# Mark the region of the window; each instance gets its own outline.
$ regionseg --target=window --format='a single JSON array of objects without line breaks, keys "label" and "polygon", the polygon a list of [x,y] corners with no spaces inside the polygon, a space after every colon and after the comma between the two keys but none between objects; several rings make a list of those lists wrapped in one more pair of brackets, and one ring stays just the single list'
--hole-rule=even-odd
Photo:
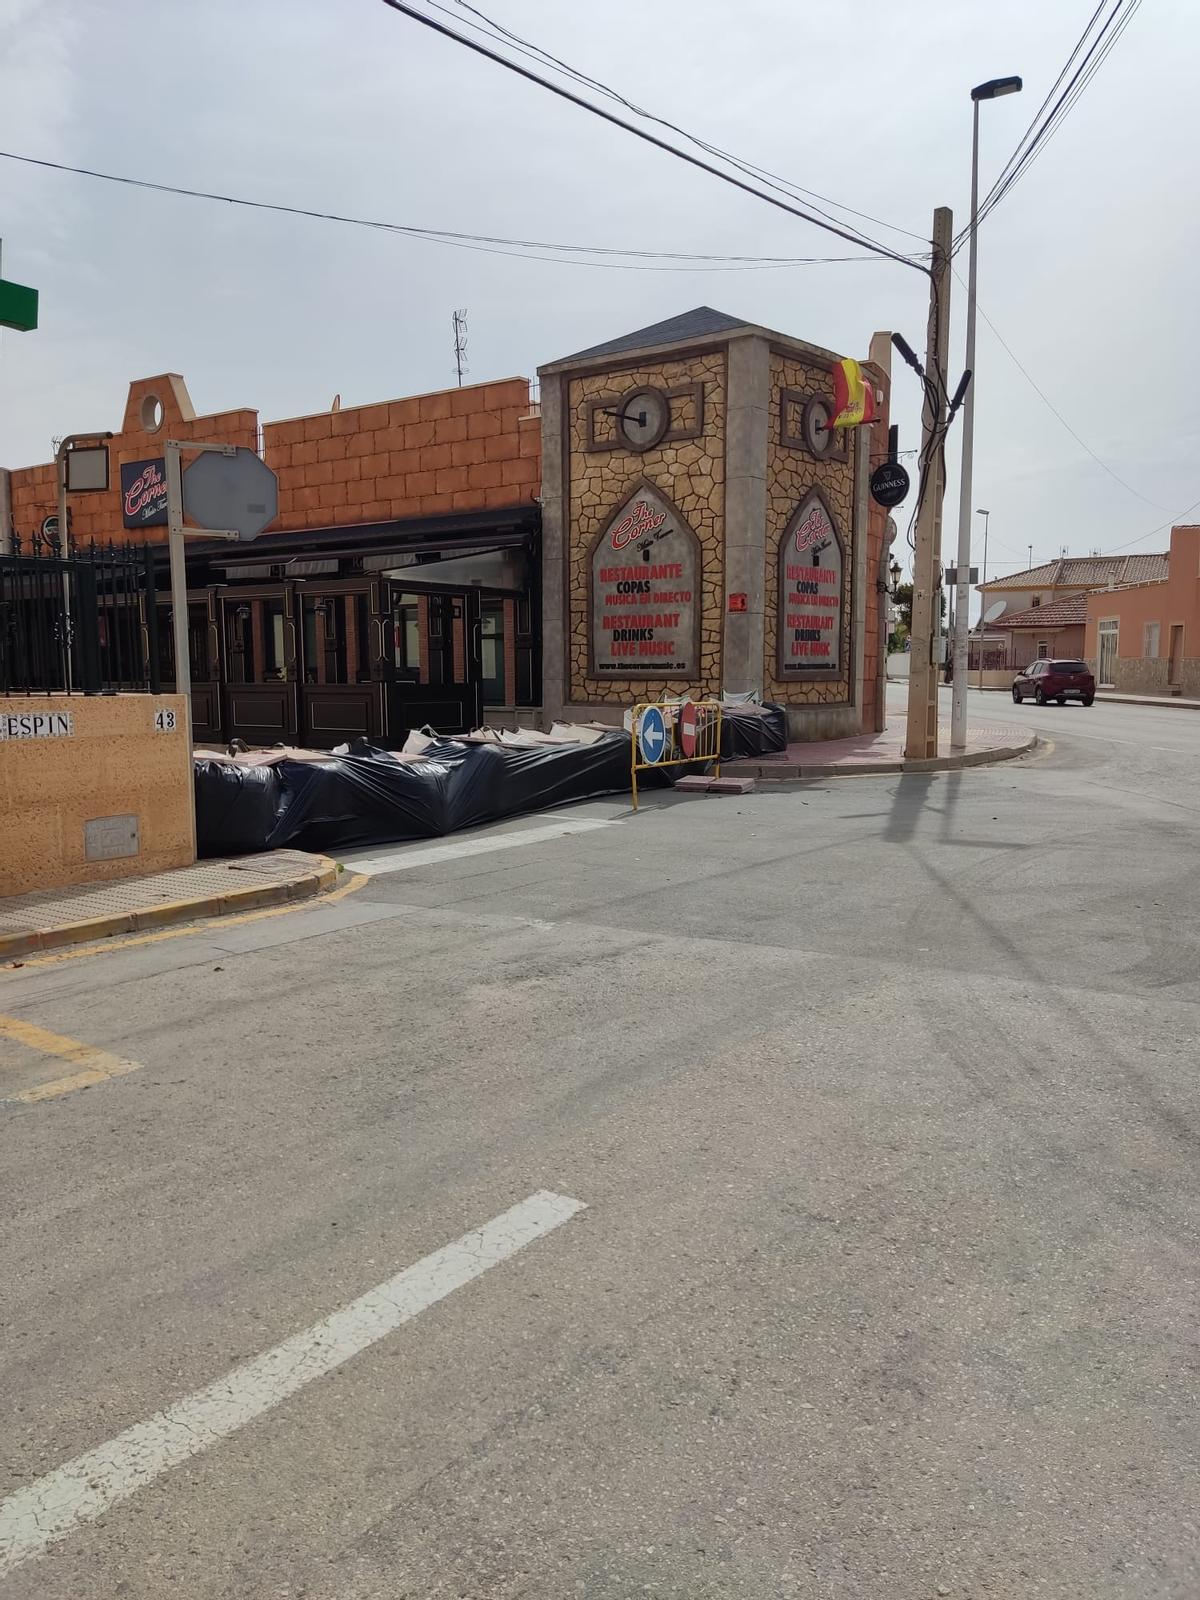
[{"label": "window", "polygon": [[421,681],[419,601],[418,596],[412,593],[401,593],[395,597],[393,605],[394,661],[398,677],[417,683]]},{"label": "window", "polygon": [[264,627],[263,646],[264,650],[263,681],[286,681],[283,600],[268,600],[263,603],[264,617]]},{"label": "window", "polygon": [[1149,658],[1157,658],[1160,651],[1160,623],[1156,621],[1144,624],[1143,646],[1142,656]]},{"label": "window", "polygon": [[1050,653],[1049,645],[1049,641],[1045,640],[1039,640],[1037,646],[1038,659],[1043,659],[1048,658]]},{"label": "window", "polygon": [[1117,658],[1119,631],[1119,618],[1099,619],[1097,630],[1098,662],[1097,678],[1101,687],[1115,687],[1114,678]]},{"label": "window", "polygon": [[1041,595],[1034,595],[1031,599],[1031,609],[1040,607],[1041,603]]},{"label": "window", "polygon": [[[208,612],[206,602],[190,602],[188,608],[191,673],[193,681],[207,681],[210,677]],[[158,605],[158,645],[160,680],[164,684],[175,683],[173,624],[169,605]]]},{"label": "window", "polygon": [[347,652],[346,597],[341,595],[318,595],[302,596],[302,624],[305,655],[304,668],[304,681],[309,684],[347,684]]},{"label": "window", "polygon": [[500,601],[484,601],[481,607],[481,668],[483,700],[489,704],[506,704],[506,697],[504,654],[504,603]]}]

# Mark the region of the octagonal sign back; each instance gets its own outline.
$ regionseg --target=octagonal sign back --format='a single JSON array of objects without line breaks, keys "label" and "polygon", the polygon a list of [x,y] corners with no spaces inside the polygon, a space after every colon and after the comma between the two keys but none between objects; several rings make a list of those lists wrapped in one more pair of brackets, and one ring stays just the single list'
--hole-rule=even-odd
[{"label": "octagonal sign back", "polygon": [[228,456],[216,451],[203,453],[187,467],[182,476],[183,507],[187,516],[200,527],[218,530],[236,530],[241,541],[253,540],[278,514],[278,487],[275,473],[249,448],[238,448],[234,455]]}]

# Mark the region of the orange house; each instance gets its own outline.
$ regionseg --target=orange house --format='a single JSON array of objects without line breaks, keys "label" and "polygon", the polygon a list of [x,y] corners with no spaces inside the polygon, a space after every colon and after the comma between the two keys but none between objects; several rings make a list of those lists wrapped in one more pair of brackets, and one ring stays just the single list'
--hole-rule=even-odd
[{"label": "orange house", "polygon": [[1088,596],[1084,653],[1094,669],[1099,687],[1139,694],[1200,696],[1200,525],[1185,525],[1172,528],[1166,576],[1160,580],[1095,592]]}]

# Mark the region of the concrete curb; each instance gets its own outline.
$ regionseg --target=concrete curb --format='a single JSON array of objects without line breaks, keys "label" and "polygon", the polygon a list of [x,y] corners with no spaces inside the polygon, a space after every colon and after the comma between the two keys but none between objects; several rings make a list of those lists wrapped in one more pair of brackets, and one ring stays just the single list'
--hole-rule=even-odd
[{"label": "concrete curb", "polygon": [[1098,691],[1095,704],[1124,704],[1141,706],[1154,709],[1163,708],[1196,711],[1200,711],[1200,701],[1172,696],[1134,696]]},{"label": "concrete curb", "polygon": [[843,777],[886,776],[936,772],[948,772],[1007,761],[1028,753],[1044,742],[1037,733],[1031,733],[1029,739],[1018,745],[993,747],[979,751],[927,759],[880,762],[861,761],[832,764],[761,763],[749,762],[723,763],[722,770],[732,776],[751,776],[765,782],[799,781]]},{"label": "concrete curb", "polygon": [[314,870],[283,882],[257,885],[220,894],[165,903],[116,915],[101,916],[28,933],[0,934],[0,962],[74,944],[98,941],[125,934],[145,932],[192,920],[218,917],[312,898],[333,888],[340,873],[336,861],[321,855]]}]

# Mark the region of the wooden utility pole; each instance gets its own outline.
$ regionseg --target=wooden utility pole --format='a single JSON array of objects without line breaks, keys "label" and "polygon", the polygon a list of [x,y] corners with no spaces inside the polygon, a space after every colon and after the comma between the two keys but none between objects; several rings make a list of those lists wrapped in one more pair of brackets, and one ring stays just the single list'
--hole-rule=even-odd
[{"label": "wooden utility pole", "polygon": [[905,759],[916,760],[934,758],[938,752],[938,695],[939,665],[934,659],[934,640],[940,636],[941,519],[944,490],[944,439],[948,350],[952,214],[949,208],[937,208],[933,221],[930,304],[925,361],[925,400],[922,417],[922,461],[926,463],[927,480],[916,523],[908,703]]}]

